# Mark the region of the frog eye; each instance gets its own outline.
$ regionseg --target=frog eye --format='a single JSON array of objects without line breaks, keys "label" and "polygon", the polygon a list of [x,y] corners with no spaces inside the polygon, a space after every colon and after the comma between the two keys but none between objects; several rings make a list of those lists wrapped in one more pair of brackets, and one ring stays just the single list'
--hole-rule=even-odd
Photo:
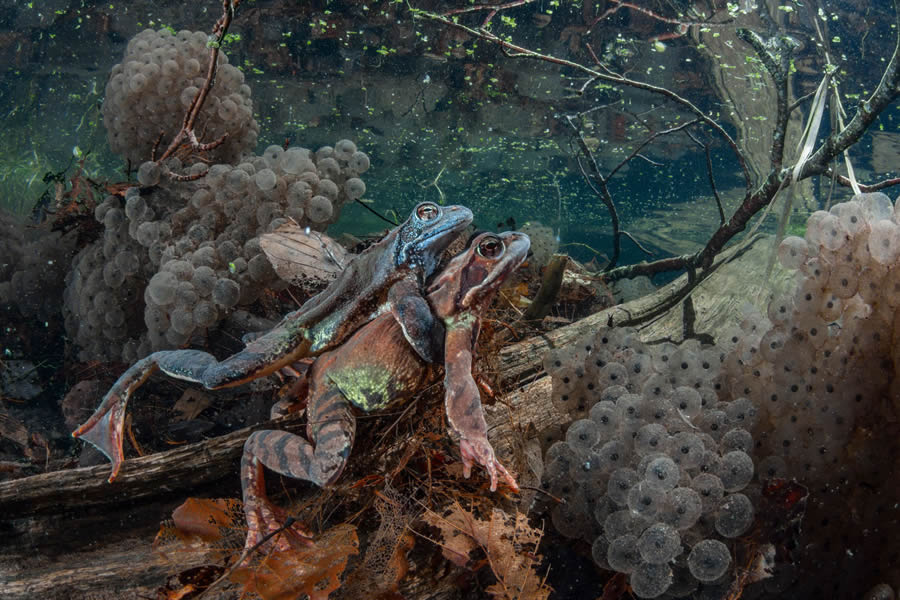
[{"label": "frog eye", "polygon": [[440,210],[438,206],[430,202],[426,202],[419,205],[416,209],[416,216],[423,221],[430,221],[435,219],[440,215]]},{"label": "frog eye", "polygon": [[503,243],[499,238],[493,237],[487,237],[478,244],[476,251],[479,256],[492,259],[497,258],[503,254],[505,247]]}]

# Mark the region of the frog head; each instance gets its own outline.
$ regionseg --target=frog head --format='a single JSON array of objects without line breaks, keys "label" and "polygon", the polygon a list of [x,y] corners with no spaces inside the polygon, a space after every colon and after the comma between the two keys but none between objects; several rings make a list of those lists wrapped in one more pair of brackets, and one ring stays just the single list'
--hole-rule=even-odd
[{"label": "frog head", "polygon": [[457,205],[441,206],[431,202],[422,202],[416,206],[411,215],[399,228],[394,256],[394,263],[397,267],[404,265],[413,269],[421,269],[425,279],[433,273],[443,252],[449,245],[473,220],[473,213],[466,207]]},{"label": "frog head", "polygon": [[454,258],[428,288],[429,300],[436,315],[445,319],[461,314],[480,314],[489,306],[504,281],[526,258],[530,245],[530,239],[526,234],[513,231],[500,233],[482,233],[473,239],[466,250]]}]

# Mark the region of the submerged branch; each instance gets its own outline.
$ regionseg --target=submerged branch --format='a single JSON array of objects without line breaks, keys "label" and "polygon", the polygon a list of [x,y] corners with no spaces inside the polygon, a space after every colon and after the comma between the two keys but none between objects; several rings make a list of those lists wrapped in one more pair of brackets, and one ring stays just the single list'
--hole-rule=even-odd
[{"label": "submerged branch", "polygon": [[223,14],[215,24],[212,35],[216,38],[208,43],[209,50],[209,62],[204,83],[190,104],[185,114],[182,126],[162,155],[155,161],[160,164],[176,152],[183,143],[188,142],[194,152],[201,152],[211,150],[221,145],[225,141],[227,134],[218,139],[208,143],[203,143],[199,141],[195,132],[196,121],[215,82],[219,51],[232,21],[234,16],[234,11],[241,0],[223,0]]},{"label": "submerged branch", "polygon": [[[751,189],[751,178],[745,159],[733,138],[729,135],[725,129],[689,100],[666,88],[628,78],[612,71],[597,61],[597,66],[603,71],[594,69],[580,63],[538,52],[513,43],[482,28],[477,29],[463,24],[448,16],[413,8],[411,12],[415,18],[423,18],[435,21],[464,32],[474,37],[498,46],[505,55],[511,58],[527,58],[571,68],[589,76],[591,80],[588,85],[595,79],[630,87],[663,96],[696,116],[699,120],[716,132],[731,148],[744,174],[746,188]],[[595,56],[589,45],[588,50]]]}]

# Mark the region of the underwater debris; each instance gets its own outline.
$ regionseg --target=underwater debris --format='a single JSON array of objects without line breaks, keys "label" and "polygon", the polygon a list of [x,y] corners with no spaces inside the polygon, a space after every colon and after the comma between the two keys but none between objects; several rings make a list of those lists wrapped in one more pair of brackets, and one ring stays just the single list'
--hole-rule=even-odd
[{"label": "underwater debris", "polygon": [[459,566],[467,566],[473,557],[472,553],[479,548],[486,556],[486,561],[498,581],[486,589],[493,597],[505,600],[544,600],[549,597],[550,591],[537,571],[541,558],[536,552],[543,533],[529,525],[527,517],[521,513],[509,514],[498,508],[492,508],[490,519],[483,519],[455,502],[440,513],[428,510],[423,517],[425,522],[441,530],[440,544],[444,556]]}]

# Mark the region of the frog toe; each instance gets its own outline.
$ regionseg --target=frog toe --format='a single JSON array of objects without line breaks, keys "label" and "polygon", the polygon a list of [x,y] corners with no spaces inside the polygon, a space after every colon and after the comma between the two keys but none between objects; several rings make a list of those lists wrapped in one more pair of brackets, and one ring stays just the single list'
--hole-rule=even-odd
[{"label": "frog toe", "polygon": [[245,551],[264,550],[285,551],[310,545],[313,537],[311,532],[300,523],[289,517],[284,510],[263,498],[258,498],[250,502],[245,502],[245,515],[247,519],[248,530],[245,542]]}]

